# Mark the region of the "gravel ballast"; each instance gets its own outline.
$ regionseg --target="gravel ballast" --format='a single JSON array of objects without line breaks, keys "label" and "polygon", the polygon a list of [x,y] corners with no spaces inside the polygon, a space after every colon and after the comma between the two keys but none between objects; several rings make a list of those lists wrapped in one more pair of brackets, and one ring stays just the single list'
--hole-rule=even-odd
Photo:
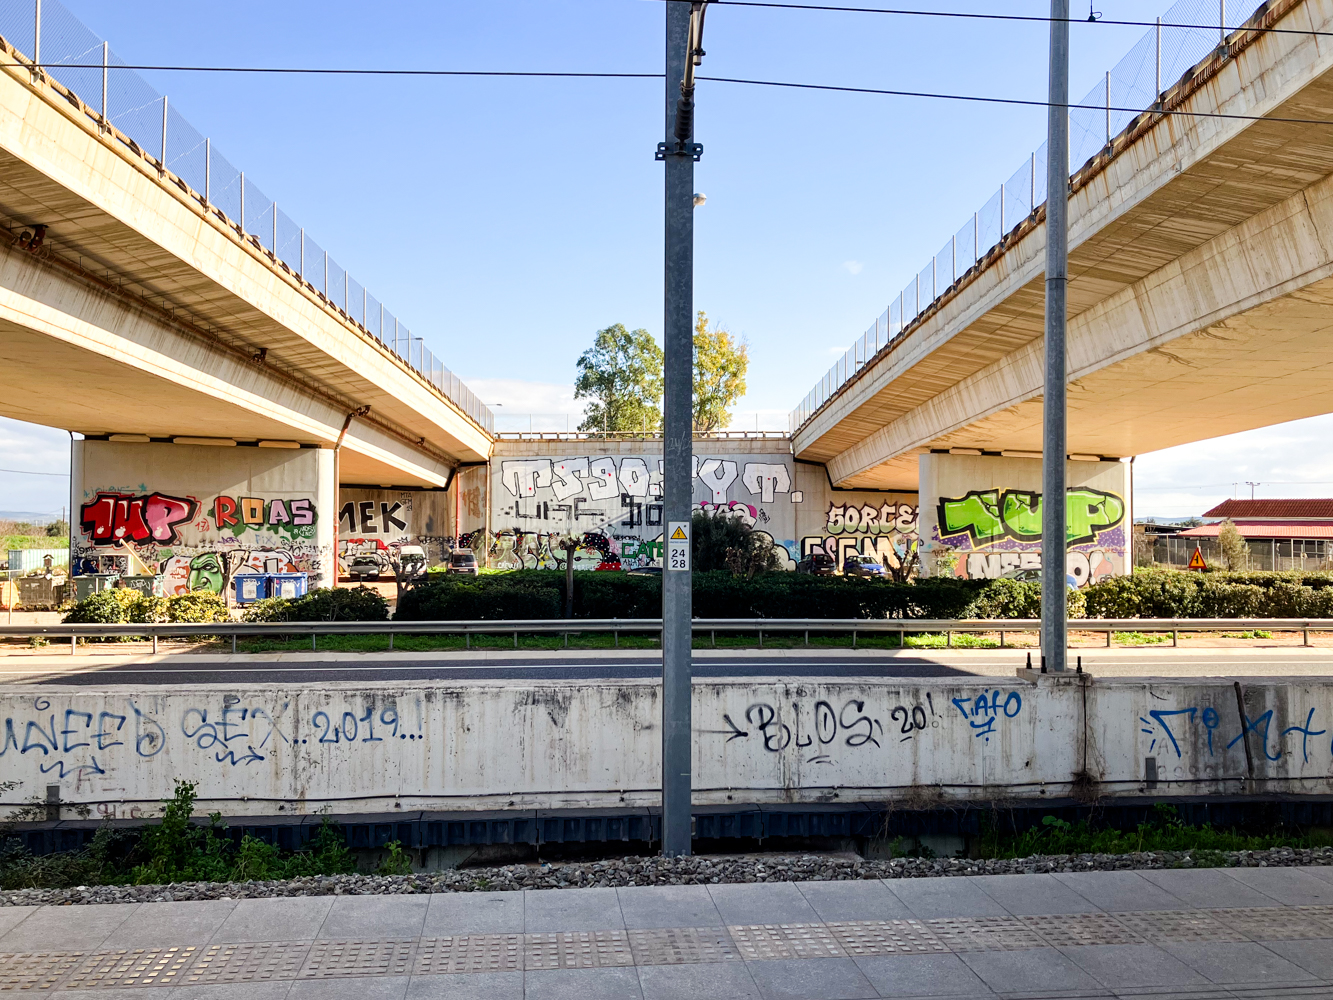
[{"label": "gravel ballast", "polygon": [[1333,848],[1303,849],[1278,848],[1264,851],[1057,855],[991,860],[902,858],[887,860],[864,860],[800,854],[737,858],[699,856],[684,858],[638,857],[580,862],[459,869],[398,876],[358,875],[317,876],[287,880],[218,883],[200,882],[157,885],[19,889],[0,892],[0,906],[95,904],[330,895],[410,894],[544,889],[883,879],[1209,867],[1278,867],[1333,866]]}]

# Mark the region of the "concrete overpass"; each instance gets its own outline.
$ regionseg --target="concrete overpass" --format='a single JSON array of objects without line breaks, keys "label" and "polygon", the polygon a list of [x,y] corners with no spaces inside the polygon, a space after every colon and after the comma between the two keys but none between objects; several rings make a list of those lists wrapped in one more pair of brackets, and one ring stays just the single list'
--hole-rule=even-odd
[{"label": "concrete overpass", "polygon": [[265,236],[251,232],[164,164],[163,158],[103,119],[102,113],[47,73],[34,71],[11,37],[0,44],[0,224],[7,234],[0,249],[0,359],[7,373],[0,414],[89,434],[158,439],[202,438],[340,448],[340,482],[442,487],[460,463],[486,461],[490,453],[489,411],[412,339],[403,340],[362,312],[366,298],[351,302],[321,282],[323,259],[294,267]]},{"label": "concrete overpass", "polygon": [[[1165,93],[1153,109],[1137,116],[1072,177],[1070,208],[1069,447],[1071,454],[1115,458],[1333,411],[1328,350],[1333,284],[1333,31],[1333,4],[1326,0],[1273,0]],[[797,457],[827,463],[832,481],[843,488],[916,488],[920,455],[936,452],[1030,456],[1041,451],[1045,214],[1043,205],[1003,235],[1002,241],[883,344],[874,341],[841,383],[813,396],[793,416]],[[1264,32],[1268,27],[1313,34]]]}]

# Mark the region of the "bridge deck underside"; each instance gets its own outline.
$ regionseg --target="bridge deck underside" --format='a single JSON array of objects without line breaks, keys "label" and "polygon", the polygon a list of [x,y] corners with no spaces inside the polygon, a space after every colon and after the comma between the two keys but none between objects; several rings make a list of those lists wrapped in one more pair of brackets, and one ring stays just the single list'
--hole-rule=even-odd
[{"label": "bridge deck underside", "polygon": [[[1266,115],[1263,121],[1177,117],[1164,119],[1125,146],[1078,187],[1072,197],[1069,308],[1072,329],[1078,317],[1307,189],[1333,172],[1333,71],[1326,56],[1288,36],[1267,36],[1245,49],[1188,99],[1190,110]],[[1024,223],[1001,255],[947,298],[906,337],[885,350],[796,435],[799,457],[826,462],[839,486],[901,488],[916,486],[918,453],[948,447],[1039,451],[1041,444],[1040,388],[998,414],[988,392],[967,380],[1003,367],[1007,360],[1039,347],[1044,335],[1044,217]],[[1207,290],[1191,289],[1200,323],[1177,327],[1178,341],[1151,344],[1149,356],[1120,360],[1095,375],[1080,377],[1070,391],[1070,452],[1125,456],[1332,410],[1333,395],[1317,388],[1326,377],[1320,353],[1327,343],[1319,324],[1326,290],[1312,286],[1248,315],[1229,318],[1224,332],[1209,329]],[[925,418],[945,395],[971,385],[975,417],[965,426]],[[1264,247],[1241,266],[1265,271]]]}]

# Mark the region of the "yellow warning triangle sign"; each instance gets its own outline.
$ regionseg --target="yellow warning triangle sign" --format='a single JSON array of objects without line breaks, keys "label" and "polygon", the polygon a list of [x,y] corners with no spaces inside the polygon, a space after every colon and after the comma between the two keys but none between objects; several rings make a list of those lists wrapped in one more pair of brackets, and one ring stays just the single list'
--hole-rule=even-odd
[{"label": "yellow warning triangle sign", "polygon": [[677,526],[671,536],[670,535],[671,540],[688,540],[682,526]]},{"label": "yellow warning triangle sign", "polygon": [[1206,570],[1207,566],[1202,555],[1200,547],[1196,546],[1188,565],[1188,569],[1193,570]]}]

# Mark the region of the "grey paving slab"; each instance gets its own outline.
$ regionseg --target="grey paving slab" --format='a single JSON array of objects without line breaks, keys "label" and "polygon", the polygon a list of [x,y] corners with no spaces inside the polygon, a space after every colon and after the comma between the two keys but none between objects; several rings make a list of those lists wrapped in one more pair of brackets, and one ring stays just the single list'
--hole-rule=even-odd
[{"label": "grey paving slab", "polygon": [[1304,940],[1302,941],[1267,941],[1261,942],[1265,947],[1320,979],[1333,981],[1333,940]]},{"label": "grey paving slab", "polygon": [[345,896],[336,898],[317,934],[317,938],[337,940],[373,938],[378,939],[401,939],[422,936],[425,920],[431,897],[427,895],[379,895],[375,896]]},{"label": "grey paving slab", "polygon": [[747,967],[739,962],[668,966],[648,966],[638,968],[643,1000],[762,1000],[761,995]]},{"label": "grey paving slab", "polygon": [[624,928],[617,891],[613,888],[588,888],[590,889],[523,890],[524,930],[530,933]]},{"label": "grey paving slab", "polygon": [[906,919],[911,917],[911,910],[880,880],[858,880],[797,883],[798,890],[823,921]]},{"label": "grey paving slab", "polygon": [[260,899],[244,899],[237,902],[232,912],[210,940],[213,944],[243,942],[311,940],[315,938],[337,897],[323,896],[319,897],[287,897]]},{"label": "grey paving slab", "polygon": [[1091,945],[1059,949],[1064,955],[1107,987],[1114,989],[1141,987],[1155,987],[1207,985],[1209,981],[1199,972],[1157,947],[1146,945]]},{"label": "grey paving slab", "polygon": [[95,906],[46,906],[38,908],[0,938],[0,952],[69,951],[84,951],[98,948],[111,933],[135,914],[142,904],[110,904]]},{"label": "grey paving slab", "polygon": [[1311,866],[1301,869],[1306,873],[1325,881],[1333,884],[1333,866],[1327,865]]},{"label": "grey paving slab", "polygon": [[818,915],[802,894],[794,882],[709,885],[708,890],[724,921],[727,925],[791,922],[819,922]]},{"label": "grey paving slab", "polygon": [[300,980],[293,982],[285,1000],[403,1000],[406,994],[410,976],[374,976],[316,980]]},{"label": "grey paving slab", "polygon": [[1101,986],[1096,979],[1055,948],[1038,948],[1019,951],[967,953],[960,956],[987,986],[997,992],[1020,992],[1087,990],[1096,990]]},{"label": "grey paving slab", "polygon": [[754,961],[746,963],[763,1000],[868,1000],[877,996],[877,991],[852,959],[836,958],[773,960]]},{"label": "grey paving slab", "polygon": [[1298,868],[1235,868],[1223,870],[1228,876],[1284,905],[1333,905],[1333,885]]},{"label": "grey paving slab", "polygon": [[629,887],[616,889],[625,926],[631,929],[718,926],[724,922],[706,886]]},{"label": "grey paving slab", "polygon": [[0,938],[16,926],[30,914],[38,910],[38,906],[15,906],[0,908]]},{"label": "grey paving slab", "polygon": [[525,1000],[642,1000],[637,970],[632,967],[548,970],[524,973]]},{"label": "grey paving slab", "polygon": [[210,940],[234,910],[235,902],[228,900],[207,900],[154,903],[141,906],[136,912],[107,935],[102,944],[106,948],[131,948],[173,945],[202,944]]},{"label": "grey paving slab", "polygon": [[1018,915],[1053,915],[1092,912],[1097,912],[1099,908],[1089,900],[1051,875],[1036,873],[972,877],[968,879],[1011,914]]},{"label": "grey paving slab", "polygon": [[913,915],[921,919],[956,917],[1003,916],[1008,912],[1002,905],[976,885],[974,878],[916,878],[886,881],[886,885],[912,911]]},{"label": "grey paving slab", "polygon": [[478,973],[412,977],[406,992],[406,1000],[523,1000],[524,992],[523,973],[515,971],[503,972]]},{"label": "grey paving slab", "polygon": [[505,892],[455,893],[437,893],[430,896],[421,936],[430,937],[490,933],[522,933],[524,929],[524,892]]},{"label": "grey paving slab", "polygon": [[1163,944],[1162,948],[1180,960],[1203,974],[1209,981],[1221,985],[1270,985],[1278,983],[1294,983],[1315,978],[1311,973],[1264,946],[1248,942]]},{"label": "grey paving slab", "polygon": [[1259,907],[1275,905],[1272,898],[1233,878],[1223,869],[1170,869],[1139,872],[1143,878],[1194,907],[1205,908]]},{"label": "grey paving slab", "polygon": [[989,992],[985,984],[970,967],[955,955],[893,955],[858,958],[856,964],[882,997],[972,996]]},{"label": "grey paving slab", "polygon": [[59,997],[63,1000],[143,1000],[144,991],[140,989],[126,988],[100,988],[93,990],[61,990],[47,995]]},{"label": "grey paving slab", "polygon": [[[290,981],[274,982],[253,982],[219,985],[180,986],[170,990],[170,1000],[284,1000],[291,985]],[[145,997],[145,990],[137,990],[133,1000],[158,1000],[158,991],[148,991],[151,996]],[[99,998],[104,997],[104,991],[99,990],[88,994]],[[55,994],[63,997],[71,994]]]},{"label": "grey paving slab", "polygon": [[1133,871],[1057,873],[1053,877],[1086,898],[1101,909],[1112,912],[1187,909],[1191,905]]}]

